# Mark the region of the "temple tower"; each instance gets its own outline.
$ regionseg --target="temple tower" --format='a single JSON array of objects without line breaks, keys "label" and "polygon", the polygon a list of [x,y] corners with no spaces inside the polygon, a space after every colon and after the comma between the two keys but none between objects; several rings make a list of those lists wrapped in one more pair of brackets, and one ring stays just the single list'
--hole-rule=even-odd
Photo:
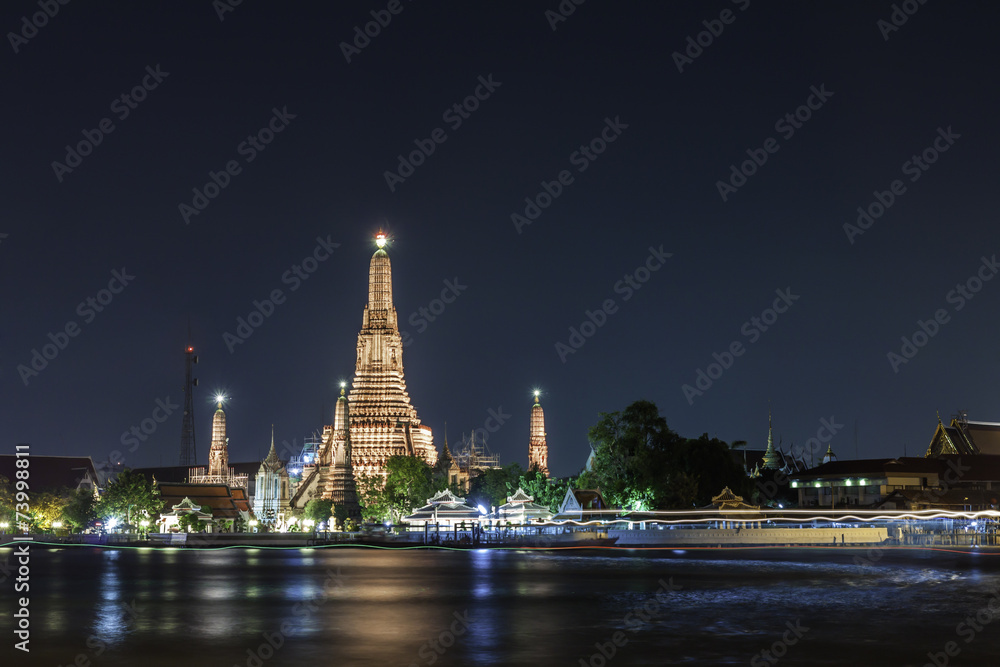
[{"label": "temple tower", "polygon": [[349,416],[348,403],[343,386],[335,410],[335,419],[333,427],[330,432],[327,450],[332,452],[330,465],[326,468],[326,477],[322,498],[333,500],[335,507],[345,507],[349,518],[360,519],[361,514],[357,496],[355,479],[353,474],[351,441],[349,429]]},{"label": "temple tower", "polygon": [[534,391],[535,402],[531,411],[529,438],[528,470],[536,469],[548,476],[549,472],[548,465],[548,454],[543,410],[539,403],[539,391]]},{"label": "temple tower", "polygon": [[221,395],[218,399],[217,409],[213,418],[212,438],[210,447],[208,473],[209,477],[223,478],[229,476],[228,453],[228,439],[226,433],[226,415],[222,408],[222,399]]},{"label": "temple tower", "polygon": [[769,427],[767,445],[763,458],[763,467],[769,469],[777,469],[781,467],[781,461],[773,445],[772,430],[771,415],[769,410]]},{"label": "temple tower", "polygon": [[253,504],[254,513],[258,520],[267,523],[283,523],[290,510],[290,490],[289,475],[286,467],[276,453],[274,442],[274,431],[272,425],[272,434],[270,450],[266,458],[261,463],[255,478],[255,494]]},{"label": "temple tower", "polygon": [[430,427],[421,424],[406,390],[402,360],[402,343],[398,328],[396,311],[393,304],[390,260],[384,248],[387,242],[386,235],[380,231],[376,238],[378,248],[370,260],[368,302],[364,310],[362,327],[359,333],[357,346],[356,369],[350,394],[350,408],[349,416],[352,463],[355,474],[385,474],[385,462],[392,455],[412,455],[420,457],[433,466],[438,458]]}]

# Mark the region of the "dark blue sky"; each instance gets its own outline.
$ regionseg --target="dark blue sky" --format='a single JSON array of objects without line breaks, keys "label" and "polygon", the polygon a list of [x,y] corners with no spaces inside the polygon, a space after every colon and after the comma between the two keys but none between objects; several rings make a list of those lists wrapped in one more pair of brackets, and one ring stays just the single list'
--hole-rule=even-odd
[{"label": "dark blue sky", "polygon": [[[396,308],[412,340],[403,358],[412,401],[440,447],[446,420],[452,443],[498,410],[511,415],[488,442],[504,461],[526,462],[531,389],[542,389],[553,474],[576,474],[587,456],[586,430],[599,416],[643,397],[655,402],[675,431],[765,445],[769,399],[783,444],[807,442],[828,419],[844,425],[833,441],[839,454],[853,457],[855,420],[861,457],[923,454],[936,420],[964,407],[973,419],[1000,420],[995,376],[998,281],[986,281],[970,301],[948,295],[1000,250],[995,221],[998,8],[992,3],[927,3],[885,39],[877,21],[891,19],[892,2],[584,3],[553,30],[545,14],[559,3],[407,3],[348,63],[341,47],[387,3],[242,3],[221,20],[209,1],[195,3],[69,3],[25,41],[7,36],[2,50],[5,108],[0,251],[3,436],[8,445],[29,441],[35,454],[111,454],[124,431],[151,416],[159,398],[181,403],[188,317],[200,357],[196,417],[199,459],[206,461],[214,388],[227,391],[232,461],[265,455],[273,422],[279,440],[301,439],[330,420],[338,380],[352,376],[374,232],[382,225],[391,233]],[[124,459],[127,465],[174,464],[179,457],[179,410]],[[232,354],[222,337],[276,288],[286,299]],[[179,208],[231,161],[237,174],[187,225]],[[384,174],[440,128],[446,139],[391,191]],[[682,389],[736,342],[743,351],[705,392],[689,401]],[[940,309],[944,322],[911,359],[894,369],[887,357]],[[609,298],[614,312],[564,363],[556,349]],[[896,181],[900,195],[852,244],[844,228]],[[315,250],[318,236],[340,244],[297,289],[281,277]],[[80,330],[35,377],[18,370],[72,321]],[[467,288],[421,333],[415,315],[455,279]],[[511,220],[566,169],[561,193],[529,226]],[[123,269],[135,278],[99,313],[77,308]],[[644,265],[652,247],[672,254],[629,298],[618,282]],[[20,1],[3,5],[0,28],[18,34],[39,6]],[[101,141],[69,172],[53,167],[86,132]],[[291,115],[262,151],[240,145],[270,123],[276,110]],[[493,83],[460,125],[444,112],[475,93],[481,77]],[[700,32],[722,29],[679,73],[676,58]],[[755,154],[751,174],[723,199],[718,185]],[[601,154],[573,154],[600,137],[609,120],[617,127]],[[799,297],[771,321],[777,289]],[[130,108],[119,97],[146,81],[145,99]],[[905,166],[950,131],[924,167]]]}]

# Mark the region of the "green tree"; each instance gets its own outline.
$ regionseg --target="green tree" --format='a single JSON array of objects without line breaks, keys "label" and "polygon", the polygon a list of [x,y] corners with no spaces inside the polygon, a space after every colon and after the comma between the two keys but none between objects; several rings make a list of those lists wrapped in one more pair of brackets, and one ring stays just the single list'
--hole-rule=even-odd
[{"label": "green tree", "polygon": [[601,420],[589,430],[588,435],[594,449],[593,476],[608,502],[626,509],[639,510],[665,506],[672,500],[670,489],[680,482],[671,469],[675,450],[684,440],[670,429],[654,404],[642,399],[629,405],[624,411],[601,414]]},{"label": "green tree", "polygon": [[358,482],[359,501],[365,518],[372,521],[390,520],[394,523],[417,508],[426,504],[426,499],[434,495],[433,470],[424,460],[413,456],[398,455],[389,457],[386,462],[386,476],[383,482],[382,477],[362,475]]},{"label": "green tree", "polygon": [[567,482],[547,478],[545,474],[536,470],[531,470],[519,478],[518,484],[511,490],[511,494],[519,487],[534,498],[535,503],[549,508],[553,513],[557,512],[565,496],[568,486]]},{"label": "green tree", "polygon": [[589,430],[589,434],[595,453],[592,472],[581,474],[577,484],[599,487],[609,502],[627,509],[686,508],[705,505],[726,486],[748,499],[751,489],[742,467],[734,458],[731,449],[747,444],[739,440],[732,445],[704,434],[699,439],[685,439],[671,431],[653,402],[639,400],[620,412],[602,413],[600,422]]},{"label": "green tree", "polygon": [[0,521],[8,523],[12,526],[16,526],[15,515],[15,496],[14,487],[10,480],[4,476],[0,474]]},{"label": "green tree", "polygon": [[308,501],[304,509],[304,518],[314,520],[317,525],[329,520],[333,514],[333,499],[313,499]]},{"label": "green tree", "polygon": [[515,462],[501,468],[484,470],[471,480],[469,496],[472,500],[469,504],[474,505],[482,504],[485,508],[498,507],[506,503],[506,497],[515,491],[518,484],[525,472],[521,466]]},{"label": "green tree", "polygon": [[85,489],[78,489],[70,494],[69,499],[62,511],[62,520],[77,531],[84,530],[97,516],[95,509],[97,501],[92,491]]},{"label": "green tree", "polygon": [[[181,531],[198,533],[206,528],[207,522],[203,520],[198,519],[194,513],[188,512],[184,512],[178,519],[178,525]],[[211,514],[211,507],[207,505],[201,507],[202,513]]]},{"label": "green tree", "polygon": [[145,477],[126,468],[109,484],[96,506],[96,514],[105,519],[113,517],[131,527],[135,525],[141,517],[148,516],[152,521],[164,506],[158,492]]},{"label": "green tree", "polygon": [[69,493],[68,489],[60,492],[52,491],[32,492],[30,505],[31,531],[44,531],[50,529],[53,522],[60,519],[68,501]]},{"label": "green tree", "polygon": [[363,519],[367,522],[380,522],[390,514],[390,503],[385,491],[385,479],[380,475],[361,474],[357,479],[357,491]]},{"label": "green tree", "polygon": [[340,530],[346,530],[346,522],[349,516],[347,507],[342,504],[334,507],[333,515],[336,523],[336,528]]},{"label": "green tree", "polygon": [[735,494],[740,495],[749,500],[752,489],[743,467],[732,455],[732,448],[740,443],[731,446],[725,442],[715,438],[709,439],[707,434],[703,434],[699,439],[687,439],[677,450],[676,465],[681,472],[696,482],[696,490],[692,499],[688,502],[688,506],[692,503],[698,506],[705,506],[725,487],[729,487]]}]

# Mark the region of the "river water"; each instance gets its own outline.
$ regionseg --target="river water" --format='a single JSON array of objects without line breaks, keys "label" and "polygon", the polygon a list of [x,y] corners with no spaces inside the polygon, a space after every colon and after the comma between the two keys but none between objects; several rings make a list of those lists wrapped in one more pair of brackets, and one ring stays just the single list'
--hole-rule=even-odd
[{"label": "river water", "polygon": [[[228,549],[215,551],[33,547],[30,565],[30,655],[14,650],[13,619],[5,607],[0,618],[3,664],[155,667],[159,665],[269,666],[274,665],[589,665],[925,665],[931,653],[953,665],[1000,665],[1000,618],[992,625],[985,610],[1000,585],[1000,568],[963,560],[882,558],[872,564],[803,551],[778,555],[749,552],[734,560],[693,553],[473,551],[399,551],[338,548],[307,550]],[[13,581],[6,579],[0,599],[13,610]],[[971,614],[974,625],[958,625]]]}]

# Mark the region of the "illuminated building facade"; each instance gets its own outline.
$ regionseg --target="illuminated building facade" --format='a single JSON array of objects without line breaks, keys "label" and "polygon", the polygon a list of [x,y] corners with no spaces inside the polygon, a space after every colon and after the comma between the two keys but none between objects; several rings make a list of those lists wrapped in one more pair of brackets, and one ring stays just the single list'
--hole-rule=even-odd
[{"label": "illuminated building facade", "polygon": [[[385,475],[385,462],[392,455],[414,455],[434,466],[437,456],[430,427],[421,424],[406,390],[402,359],[403,346],[397,323],[397,314],[393,304],[390,260],[385,250],[386,236],[380,232],[377,238],[378,248],[370,260],[368,304],[364,308],[362,327],[358,335],[356,369],[350,394],[350,438],[353,472],[357,475]],[[330,455],[336,454],[331,448]]]},{"label": "illuminated building facade", "polygon": [[548,464],[548,453],[543,410],[539,403],[539,392],[535,391],[535,402],[532,408],[530,422],[529,441],[528,470],[535,469],[549,476]]},{"label": "illuminated building facade", "polygon": [[255,493],[253,501],[253,512],[259,521],[268,523],[283,524],[290,511],[290,498],[291,488],[290,477],[287,469],[277,455],[274,444],[273,430],[270,450],[266,458],[261,463],[255,478]]},{"label": "illuminated building facade", "polygon": [[233,487],[247,488],[248,478],[247,474],[236,474],[234,469],[229,466],[226,415],[222,407],[223,397],[219,396],[217,409],[213,417],[212,437],[209,455],[209,463],[207,473],[205,467],[191,468],[189,472],[189,482],[199,484],[226,484]]}]

